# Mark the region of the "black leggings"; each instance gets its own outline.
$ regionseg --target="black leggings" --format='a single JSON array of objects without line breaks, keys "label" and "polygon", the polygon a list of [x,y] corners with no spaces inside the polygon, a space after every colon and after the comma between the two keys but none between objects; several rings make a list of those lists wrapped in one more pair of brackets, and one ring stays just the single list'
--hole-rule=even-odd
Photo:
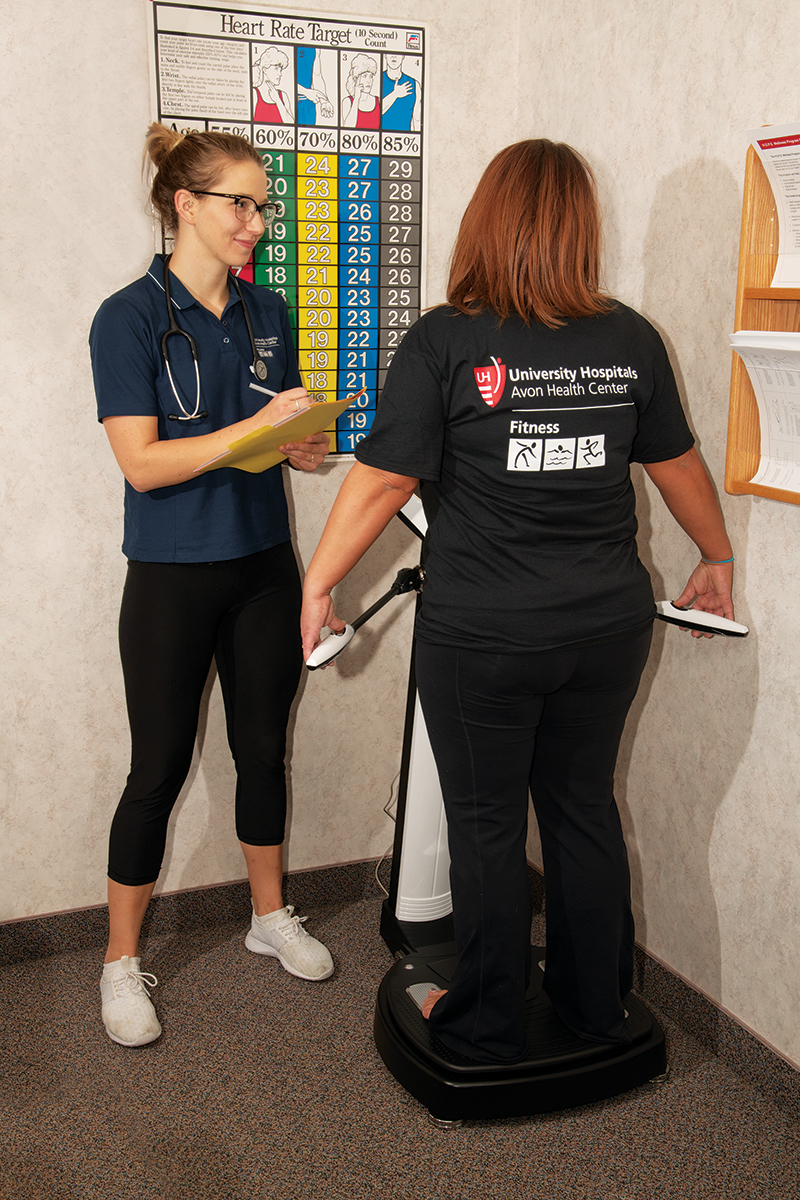
[{"label": "black leggings", "polygon": [[537,815],[544,857],[547,936],[545,988],[564,1023],[589,1040],[626,1043],[631,1039],[624,1023],[623,998],[632,986],[634,935],[627,854],[613,792],[614,772],[620,737],[649,651],[651,628],[624,640],[586,648],[498,654],[417,643],[416,668],[419,693],[441,783],[448,823],[455,930],[458,959],[447,996],[436,1004],[430,1026],[449,1048],[485,1061],[518,1059],[525,1050],[524,1001],[530,967],[531,904],[525,854],[529,788]]},{"label": "black leggings", "polygon": [[213,657],[216,661],[225,707],[228,740],[236,767],[236,834],[243,843],[259,846],[282,844],[286,812],[285,754],[286,728],[302,665],[299,623],[301,588],[292,546],[288,542],[253,555],[215,563],[129,563],[120,616],[119,636],[132,745],[130,773],[112,824],[109,851],[109,878],[130,887],[156,881],[163,859],[169,816],[189,771],[197,729],[200,702]]}]

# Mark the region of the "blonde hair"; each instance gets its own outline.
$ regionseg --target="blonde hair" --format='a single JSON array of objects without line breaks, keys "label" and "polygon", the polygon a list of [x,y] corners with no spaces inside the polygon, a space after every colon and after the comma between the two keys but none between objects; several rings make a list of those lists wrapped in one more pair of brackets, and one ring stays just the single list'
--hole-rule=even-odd
[{"label": "blonde hair", "polygon": [[185,135],[162,124],[153,122],[146,133],[143,171],[151,164],[155,171],[151,186],[150,200],[167,232],[175,232],[178,222],[174,199],[175,193],[182,188],[199,192],[211,190],[228,163],[234,162],[253,161],[263,168],[263,162],[258,152],[246,139],[230,134],[219,132],[191,131]]},{"label": "blonde hair", "polygon": [[265,69],[272,65],[276,64],[280,65],[283,71],[289,66],[289,60],[285,52],[281,50],[275,45],[269,45],[258,58],[254,60],[253,67],[258,68],[259,78],[257,86],[263,81],[263,73]]},{"label": "blonde hair", "polygon": [[371,56],[361,53],[355,55],[351,61],[349,72],[345,87],[348,94],[353,97],[355,81],[362,73],[370,73],[373,77],[377,74],[378,68],[376,60]]}]

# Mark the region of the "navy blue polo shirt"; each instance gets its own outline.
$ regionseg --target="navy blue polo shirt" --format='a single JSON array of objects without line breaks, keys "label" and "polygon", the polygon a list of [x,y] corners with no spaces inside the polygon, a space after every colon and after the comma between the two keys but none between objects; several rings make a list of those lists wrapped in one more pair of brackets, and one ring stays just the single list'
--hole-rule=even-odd
[{"label": "navy blue polo shirt", "polygon": [[[169,419],[169,414],[183,415],[171,387],[159,340],[169,325],[163,282],[163,256],[157,254],[145,276],[105,300],[95,316],[89,338],[99,421],[112,416],[157,416],[159,439],[194,437],[224,428],[256,413],[270,398],[249,385],[258,382],[250,368],[252,354],[241,303],[233,285],[221,319],[198,303],[174,274],[170,273],[170,286],[177,324],[194,336],[197,347],[200,382],[200,409],[209,415],[190,421]],[[289,540],[290,535],[281,469],[279,465],[259,475],[224,467],[184,483],[138,493],[126,482],[123,552],[129,559],[154,562],[209,562],[243,557]],[[269,370],[265,386],[276,392],[301,385],[285,302],[276,292],[241,281],[258,352]],[[187,339],[173,334],[167,343],[172,375],[185,411],[195,410],[196,376]]]}]

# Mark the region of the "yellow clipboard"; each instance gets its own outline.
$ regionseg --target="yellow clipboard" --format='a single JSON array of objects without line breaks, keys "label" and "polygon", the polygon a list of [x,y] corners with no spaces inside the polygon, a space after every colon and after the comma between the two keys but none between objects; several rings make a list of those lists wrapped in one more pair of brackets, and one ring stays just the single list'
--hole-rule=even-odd
[{"label": "yellow clipboard", "polygon": [[279,451],[278,447],[287,443],[303,441],[306,437],[330,428],[340,415],[366,392],[362,390],[340,401],[314,403],[275,426],[267,425],[231,443],[228,449],[195,469],[194,474],[204,473],[222,467],[233,467],[252,473],[260,473],[285,460],[287,456]]}]

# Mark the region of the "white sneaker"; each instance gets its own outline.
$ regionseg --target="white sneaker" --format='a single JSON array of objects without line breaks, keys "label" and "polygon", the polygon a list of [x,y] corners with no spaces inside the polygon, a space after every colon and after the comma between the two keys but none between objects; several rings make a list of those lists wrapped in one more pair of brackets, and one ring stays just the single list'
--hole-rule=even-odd
[{"label": "white sneaker", "polygon": [[140,958],[124,956],[119,960],[105,965],[101,979],[102,1017],[109,1038],[120,1045],[132,1047],[147,1045],[161,1036],[162,1030],[149,996],[148,987],[154,987],[158,982],[154,975],[140,971]]},{"label": "white sneaker", "polygon": [[253,913],[250,929],[245,938],[246,948],[255,953],[278,958],[284,968],[291,974],[302,979],[315,981],[326,979],[333,973],[334,965],[330,953],[322,943],[308,934],[303,925],[307,918],[294,916],[294,906],[291,905],[261,917]]}]

